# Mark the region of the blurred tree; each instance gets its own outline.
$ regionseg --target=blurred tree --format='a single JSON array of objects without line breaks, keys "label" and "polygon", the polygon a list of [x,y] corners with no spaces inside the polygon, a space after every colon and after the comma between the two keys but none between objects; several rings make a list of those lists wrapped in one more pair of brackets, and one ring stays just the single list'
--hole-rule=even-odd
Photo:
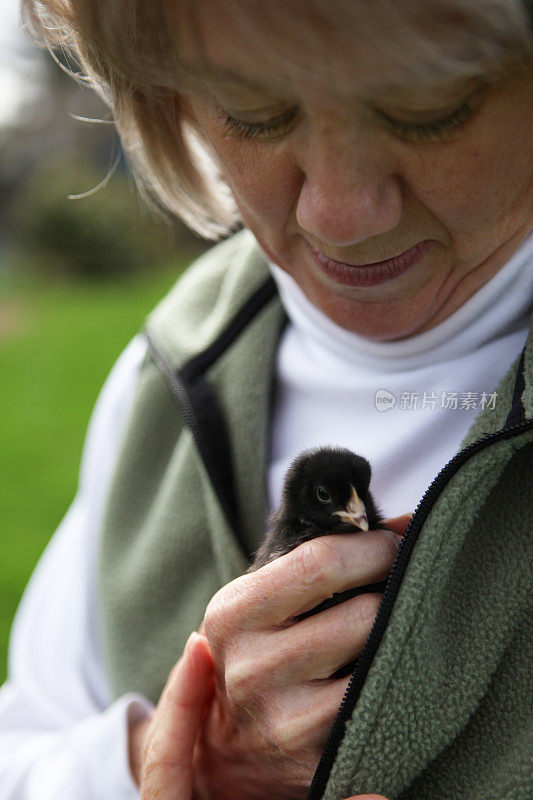
[{"label": "blurred tree", "polygon": [[89,191],[101,182],[105,171],[85,160],[77,153],[53,158],[36,168],[20,187],[14,200],[12,212],[13,232],[25,263],[33,265],[33,269],[52,276],[92,279],[108,279],[129,273],[152,270],[171,258],[176,248],[192,253],[201,246],[181,225],[170,226],[155,220],[140,203],[136,191],[123,172],[116,172],[106,186],[87,197],[80,199],[68,199],[69,194]]},{"label": "blurred tree", "polygon": [[[109,120],[110,112],[90,88],[74,80],[45,52],[42,58],[35,58],[35,90],[21,110],[17,119],[0,131],[0,251],[4,248],[0,268],[7,276],[20,272],[22,264],[42,273],[65,277],[108,278],[153,267],[171,256],[176,246],[192,256],[207,246],[178,223],[167,225],[154,219],[131,187],[123,160],[107,185],[85,199],[69,200],[67,196],[86,193],[99,185],[108,173],[119,144],[114,124],[96,124],[71,118],[75,116]],[[76,72],[78,68],[59,51],[54,55],[66,68]]]}]

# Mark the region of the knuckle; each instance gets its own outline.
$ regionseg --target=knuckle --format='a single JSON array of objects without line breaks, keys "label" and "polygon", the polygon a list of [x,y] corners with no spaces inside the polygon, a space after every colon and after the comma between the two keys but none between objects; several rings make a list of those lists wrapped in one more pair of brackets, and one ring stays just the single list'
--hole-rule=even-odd
[{"label": "knuckle", "polygon": [[355,606],[353,618],[354,624],[358,625],[362,625],[370,628],[375,620],[381,601],[382,594],[366,593],[357,596],[355,599]]},{"label": "knuckle", "polygon": [[397,552],[397,544],[393,536],[389,536],[387,532],[381,532],[369,535],[357,543],[361,545],[363,552],[363,557],[361,563],[367,565],[369,572],[373,572],[373,579],[377,580],[386,578],[392,568]]},{"label": "knuckle", "polygon": [[247,659],[236,662],[227,667],[225,674],[225,686],[227,698],[230,707],[246,712],[247,715],[253,715],[253,711],[262,705],[262,701],[261,682],[258,678],[257,665],[253,659],[245,660]]},{"label": "knuckle", "polygon": [[270,739],[277,748],[283,752],[289,753],[300,748],[304,742],[304,734],[302,730],[302,724],[298,717],[294,718],[289,718],[279,715],[271,720],[268,730]]},{"label": "knuckle", "polygon": [[384,564],[385,570],[385,574],[388,574],[394,562],[398,548],[398,544],[396,538],[388,533],[380,534],[376,538],[375,544],[377,557]]},{"label": "knuckle", "polygon": [[385,534],[380,537],[383,545],[387,554],[388,554],[391,561],[394,560],[398,550],[399,545],[402,540],[397,534],[390,532],[384,532]]},{"label": "knuckle", "polygon": [[[315,767],[313,748],[313,741],[317,724],[320,725],[320,718],[315,714],[291,714],[288,708],[278,707],[275,713],[271,714],[268,720],[268,738],[278,752],[283,754],[292,761],[295,760],[302,765],[302,759],[310,757],[313,764],[313,772]],[[337,708],[334,708],[327,723],[333,722]],[[322,746],[316,755],[318,760]]]},{"label": "knuckle", "polygon": [[143,766],[143,783],[151,783],[154,775],[160,775],[172,765],[167,761],[161,747],[154,739],[149,745],[145,755]]},{"label": "knuckle", "polygon": [[147,745],[144,751],[144,768],[147,773],[156,769],[160,762],[160,754],[156,743],[153,739]]},{"label": "knuckle", "polygon": [[215,646],[227,638],[229,633],[238,626],[238,621],[243,619],[242,600],[243,592],[239,585],[239,578],[221,588],[213,597],[206,608],[203,624],[205,632],[210,644]]},{"label": "knuckle", "polygon": [[327,541],[327,537],[320,537],[304,543],[294,550],[293,567],[294,579],[310,588],[328,588],[341,568],[340,558],[337,550],[331,543]]}]

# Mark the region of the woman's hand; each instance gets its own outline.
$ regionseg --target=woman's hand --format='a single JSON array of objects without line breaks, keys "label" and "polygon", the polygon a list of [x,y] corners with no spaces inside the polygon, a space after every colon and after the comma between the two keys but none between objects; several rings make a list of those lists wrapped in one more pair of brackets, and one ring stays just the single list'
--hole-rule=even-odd
[{"label": "woman's hand", "polygon": [[[218,680],[219,686],[214,694],[214,666],[207,639],[197,634],[192,634],[182,657],[171,673],[153,716],[136,725],[130,736],[130,758],[133,775],[141,787],[141,800],[179,800],[234,797],[269,798],[273,795],[268,786],[278,785],[285,780],[302,782],[301,796],[305,794],[331,721],[337,710],[340,699],[335,683],[343,693],[346,680],[329,682],[322,677],[287,682],[295,688],[302,702],[306,688],[311,690],[310,708],[302,704],[291,725],[284,732],[282,723],[272,723],[274,708],[263,716],[267,723],[266,732],[253,731],[260,723],[254,713],[244,715],[234,694],[225,695],[223,689],[226,683],[225,671]],[[250,588],[262,606],[283,589],[283,576],[294,571],[299,590],[293,588],[283,602],[276,603],[276,608],[284,608],[293,599],[307,597],[307,605],[319,602],[332,572],[331,566],[321,566],[323,560],[329,561],[328,552],[318,548],[318,553],[300,553],[296,563],[289,562],[271,585],[268,576]],[[373,563],[360,570],[356,579],[359,585],[380,579],[382,570],[389,571],[397,541],[376,548],[373,532],[367,543],[366,561]],[[287,716],[293,706],[270,674],[272,653],[255,652],[257,669],[269,677],[264,700],[250,704],[260,711],[273,695]],[[297,649],[287,655],[300,663],[303,657],[312,663],[316,660],[303,649],[309,636],[322,633],[304,629],[292,643]],[[226,593],[239,605],[239,579],[217,594],[214,605],[224,601]],[[366,620],[360,609],[353,609],[353,628],[364,636],[372,620]],[[288,631],[299,623],[288,617],[284,624],[267,625],[266,635]],[[345,544],[334,541],[332,550],[342,562],[351,560],[353,545],[345,551]],[[253,643],[256,624],[249,619],[238,635]],[[386,523],[398,533],[403,533],[409,520],[407,515]],[[343,566],[333,582],[341,588],[353,571]],[[320,732],[313,731],[313,720],[325,718],[326,722]],[[386,800],[378,795],[366,795],[348,800]],[[334,672],[338,665],[339,652],[330,656]],[[309,560],[313,566],[310,574],[299,574]],[[313,705],[313,690],[321,704],[316,715]],[[360,559],[366,553],[358,543],[354,550]],[[305,753],[307,742],[315,743],[310,757]],[[285,788],[275,797],[296,796]],[[235,661],[228,646],[228,665]],[[326,648],[327,640],[319,642],[321,650]],[[217,730],[217,720],[224,721],[224,726]],[[324,661],[318,658],[314,673]],[[285,663],[282,670],[285,675],[290,664]],[[279,730],[280,743],[275,738],[275,730]],[[226,742],[223,735],[229,731],[231,736]],[[281,746],[287,738],[287,753]],[[207,721],[201,738],[203,719]],[[240,762],[239,752],[247,756]],[[213,771],[206,776],[209,765]],[[344,643],[340,651],[346,652]]]},{"label": "woman's hand", "polygon": [[348,682],[349,678],[330,680],[331,675],[360,654],[371,629],[382,596],[366,593],[300,621],[297,617],[336,592],[381,581],[389,575],[401,536],[390,532],[372,531],[360,534],[323,536],[308,542],[253,573],[242,576],[218,591],[207,609],[203,628],[212,652],[217,677],[215,690],[195,756],[196,786],[200,800],[232,800],[237,796],[243,800],[304,798]]},{"label": "woman's hand", "polygon": [[[182,657],[170,675],[154,715],[138,728],[144,739],[140,761],[140,773],[137,777],[137,782],[141,781],[141,800],[191,800],[194,796],[194,777],[193,772],[194,750],[212,687],[213,664],[206,639],[193,632]],[[358,795],[346,800],[387,800],[382,795]]]},{"label": "woman's hand", "polygon": [[193,758],[195,746],[212,692],[213,682],[213,663],[206,638],[194,633],[190,637],[182,657],[171,672],[153,716],[143,731],[140,771],[140,788],[141,800],[190,800],[194,797]]}]

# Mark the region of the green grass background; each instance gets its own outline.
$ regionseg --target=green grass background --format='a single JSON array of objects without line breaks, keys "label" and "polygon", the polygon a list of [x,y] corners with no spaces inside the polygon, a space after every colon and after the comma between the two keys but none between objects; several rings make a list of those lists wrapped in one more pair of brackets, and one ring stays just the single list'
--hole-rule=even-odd
[{"label": "green grass background", "polygon": [[139,329],[146,315],[177,279],[183,264],[192,259],[184,257],[180,262],[153,274],[113,283],[58,285],[32,281],[25,285],[0,290],[0,461],[2,465],[0,485],[0,684],[6,677],[8,636],[17,605],[35,564],[68,507],[75,493],[82,446],[90,414],[102,383],[122,349]]}]

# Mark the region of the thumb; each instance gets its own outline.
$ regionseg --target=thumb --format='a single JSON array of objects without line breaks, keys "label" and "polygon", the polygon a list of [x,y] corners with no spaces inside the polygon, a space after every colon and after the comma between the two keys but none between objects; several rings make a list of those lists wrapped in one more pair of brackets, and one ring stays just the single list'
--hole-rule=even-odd
[{"label": "thumb", "polygon": [[207,639],[194,632],[189,639],[182,656],[172,671],[159,701],[153,723],[153,733],[147,750],[141,786],[141,800],[191,800],[193,787],[193,752],[199,733],[205,707],[211,692],[213,669],[213,664]]}]

